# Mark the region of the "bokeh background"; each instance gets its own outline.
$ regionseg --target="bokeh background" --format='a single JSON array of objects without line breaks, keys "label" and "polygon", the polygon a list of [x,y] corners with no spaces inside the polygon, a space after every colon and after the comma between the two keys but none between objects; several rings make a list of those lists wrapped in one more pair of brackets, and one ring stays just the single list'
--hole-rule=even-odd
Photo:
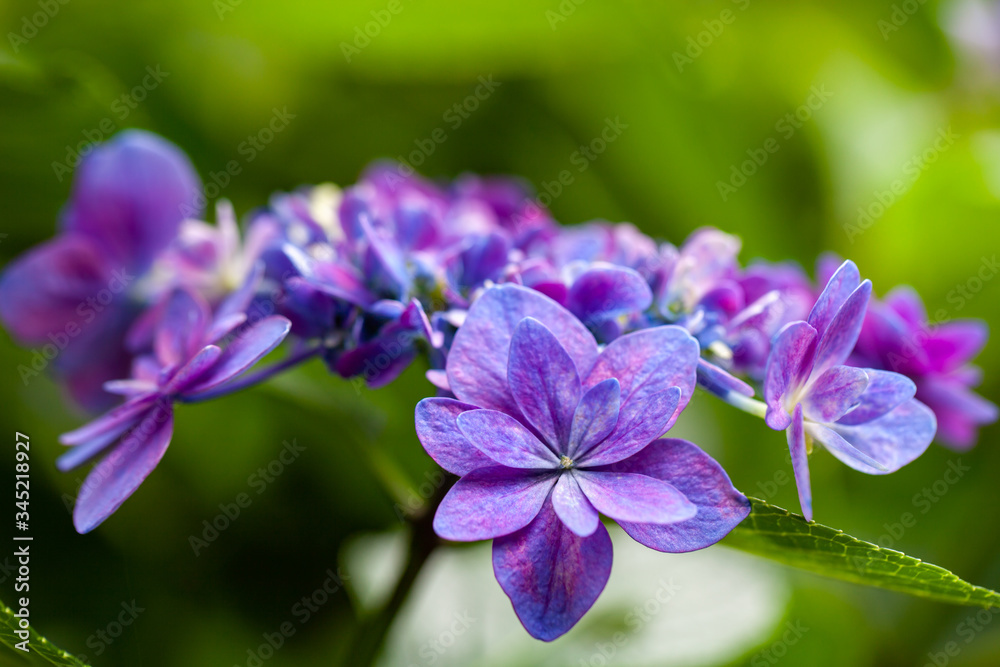
[{"label": "bokeh background", "polygon": [[[566,169],[574,179],[551,199],[555,217],[566,224],[596,219],[633,222],[650,235],[678,243],[699,226],[712,225],[743,237],[743,258],[795,259],[811,272],[817,255],[829,250],[854,259],[881,295],[900,282],[917,287],[935,318],[980,317],[999,330],[997,259],[1000,234],[1000,6],[975,0],[604,2],[597,0],[518,0],[474,4],[445,0],[376,0],[331,2],[3,0],[0,14],[0,262],[51,236],[79,150],[125,126],[155,130],[186,150],[204,178],[243,213],[302,183],[352,183],[371,159],[402,156],[431,177],[451,178],[465,171],[518,174],[545,193]],[[314,366],[254,390],[206,405],[182,407],[169,455],[134,497],[92,535],[75,534],[67,507],[83,475],[56,473],[57,434],[83,422],[46,377],[23,382],[16,368],[32,357],[1,333],[0,432],[5,440],[2,489],[10,488],[15,430],[32,438],[33,621],[42,633],[100,666],[338,665],[363,613],[377,605],[394,578],[404,540],[398,504],[417,504],[434,469],[412,433],[413,405],[429,390],[418,367],[384,391],[360,390]],[[488,551],[478,547],[437,552],[389,638],[383,665],[1000,665],[1000,620],[962,624],[977,612],[804,575],[719,547],[688,556],[662,556],[617,541],[615,573],[598,606],[570,635],[549,646],[531,640],[519,628],[490,571]],[[977,449],[960,455],[935,444],[922,458],[890,477],[865,477],[818,452],[812,465],[817,520],[951,569],[972,582],[1000,589],[1000,430],[985,428]],[[757,421],[699,395],[676,428],[721,460],[741,490],[797,509],[783,438]],[[191,543],[242,492],[253,502],[196,555]],[[306,449],[262,488],[250,478],[292,441]],[[993,341],[981,356],[985,396],[998,401],[1000,345]],[[306,615],[297,605],[339,568],[347,584]],[[771,139],[778,146],[744,183],[732,174]],[[260,151],[248,146],[277,112],[289,120]],[[271,656],[257,648],[288,620],[297,631]],[[577,151],[600,136],[608,122],[621,130],[592,160]],[[9,565],[0,572],[0,596],[9,603],[14,597]],[[137,618],[123,629],[115,625],[124,607],[135,603]],[[969,468],[954,485],[942,480],[952,464]],[[222,182],[227,163],[236,160],[240,173]],[[421,150],[438,127],[447,139]],[[895,527],[906,512],[917,517],[913,527]],[[0,664],[25,664],[5,649]],[[941,653],[954,641],[958,656]]]}]

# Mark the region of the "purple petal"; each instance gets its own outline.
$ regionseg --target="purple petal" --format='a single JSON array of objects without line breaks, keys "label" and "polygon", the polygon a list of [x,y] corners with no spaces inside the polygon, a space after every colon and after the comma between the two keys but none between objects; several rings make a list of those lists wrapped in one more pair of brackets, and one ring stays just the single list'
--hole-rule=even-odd
[{"label": "purple petal", "polygon": [[810,475],[805,435],[802,405],[797,404],[791,422],[786,434],[802,513],[807,521],[812,521],[813,515]]},{"label": "purple petal", "polygon": [[74,430],[62,434],[58,439],[62,444],[70,446],[79,445],[113,430],[117,429],[124,423],[129,423],[138,415],[153,405],[160,396],[153,394],[128,401],[90,422]]},{"label": "purple petal", "polygon": [[929,408],[915,399],[911,399],[880,418],[858,425],[831,424],[827,425],[807,424],[806,430],[836,457],[852,468],[870,474],[884,474],[893,472],[916,458],[926,450],[935,435],[936,425],[934,414]]},{"label": "purple petal", "polygon": [[579,376],[583,377],[590,372],[598,353],[596,342],[592,335],[576,317],[547,297],[531,289],[516,285],[508,284],[489,288],[473,303],[463,325],[456,334],[448,356],[447,371],[450,385],[457,398],[468,403],[517,415],[521,414],[508,388],[507,371],[510,342],[517,325],[527,317],[533,317],[542,323],[555,335],[574,362]]},{"label": "purple petal", "polygon": [[[669,429],[689,400],[695,387],[699,352],[698,342],[683,329],[675,326],[662,326],[632,333],[616,339],[603,350],[585,383],[587,388],[609,378],[618,378],[621,388],[621,406],[617,425],[600,449],[600,461],[591,461],[591,465],[610,463],[627,457]],[[675,387],[681,390],[675,405],[671,409],[669,404],[673,402],[669,390]]]},{"label": "purple petal", "polygon": [[641,402],[633,401],[627,406],[622,407],[615,427],[610,436],[588,451],[578,452],[575,458],[578,464],[591,467],[615,463],[631,456],[665,433],[675,418],[677,406],[680,400],[680,388],[672,387],[661,393],[651,396]]},{"label": "purple petal", "polygon": [[111,276],[98,247],[89,239],[79,236],[67,236],[54,239],[34,248],[8,265],[0,280],[0,316],[6,328],[19,340],[26,343],[50,343],[49,335],[63,332],[71,324],[78,326],[82,319],[78,309],[84,309],[96,318],[97,323],[106,318],[86,303],[88,299],[96,299],[101,291],[108,287]]},{"label": "purple petal", "polygon": [[569,439],[574,412],[581,398],[581,383],[573,360],[548,328],[533,318],[527,318],[518,324],[511,339],[507,373],[510,391],[521,412],[554,451],[563,451]]},{"label": "purple petal", "polygon": [[721,368],[699,357],[697,369],[697,381],[699,386],[716,395],[724,397],[731,392],[749,397],[753,397],[755,393],[754,389],[747,383],[737,378]]},{"label": "purple petal", "polygon": [[565,527],[550,504],[546,504],[531,524],[514,534],[495,540],[493,547],[493,566],[495,575],[501,587],[509,598],[520,621],[531,636],[544,641],[552,641],[570,630],[591,607],[604,588],[610,575],[612,560],[612,544],[606,529],[599,523],[595,532],[588,537],[581,538]]},{"label": "purple petal", "polygon": [[857,407],[836,420],[821,420],[825,421],[836,421],[845,425],[858,425],[880,417],[905,402],[913,398],[916,392],[916,385],[909,378],[897,373],[872,369],[863,369],[869,378],[869,382],[864,392],[860,397],[860,401]]},{"label": "purple petal", "polygon": [[813,371],[814,377],[835,366],[841,365],[847,360],[854,348],[863,325],[872,288],[871,281],[865,280],[848,298],[842,307],[836,314],[817,344]]},{"label": "purple petal", "polygon": [[617,379],[609,378],[591,387],[584,395],[577,406],[573,418],[569,443],[566,453],[571,458],[584,455],[595,446],[606,439],[614,429],[618,422],[620,405],[620,385]]},{"label": "purple petal", "polygon": [[859,270],[852,261],[846,260],[836,271],[827,283],[808,316],[807,321],[817,332],[820,337],[824,334],[835,316],[852,293],[857,289],[861,282]]},{"label": "purple petal", "polygon": [[127,130],[93,149],[76,170],[71,197],[64,220],[64,230],[86,235],[100,243],[107,255],[129,270],[141,271],[176,237],[181,221],[187,217],[198,218],[202,215],[200,182],[187,157],[173,144],[151,133],[138,130]]},{"label": "purple petal", "polygon": [[435,532],[444,539],[456,541],[475,541],[494,538],[512,533],[529,524],[540,511],[556,481],[556,475],[552,473],[539,474],[500,466],[493,466],[474,470],[460,479],[449,491],[439,506],[435,515],[433,525]]},{"label": "purple petal", "polygon": [[162,313],[162,318],[155,333],[154,346],[157,359],[163,368],[172,367],[185,362],[207,342],[205,334],[210,322],[210,308],[202,297],[186,289],[176,289],[170,296]]},{"label": "purple petal", "polygon": [[193,386],[181,388],[185,395],[190,397],[218,386],[243,372],[275,348],[282,341],[289,331],[290,321],[280,316],[272,316],[260,321],[227,346],[210,372]]},{"label": "purple petal", "polygon": [[985,344],[989,336],[989,329],[985,322],[974,320],[956,320],[933,327],[922,340],[923,348],[932,362],[935,371],[945,373],[952,371],[976,356]]},{"label": "purple petal", "polygon": [[150,400],[132,401],[131,406],[139,410],[126,418],[120,417],[113,422],[106,422],[100,430],[93,430],[90,438],[74,446],[68,451],[57,459],[56,465],[59,470],[63,472],[73,469],[89,460],[103,451],[120,437],[124,433],[142,421],[148,411],[154,407],[154,403]]},{"label": "purple petal", "polygon": [[210,345],[202,349],[189,361],[176,372],[167,384],[163,388],[161,393],[165,396],[171,396],[183,392],[185,388],[198,382],[216,363],[222,354],[222,350],[218,346]]},{"label": "purple petal", "polygon": [[598,511],[616,520],[631,522],[665,524],[684,521],[695,516],[698,508],[685,497],[683,493],[667,482],[641,474],[576,469],[574,474],[583,492]]},{"label": "purple petal", "polygon": [[638,272],[630,268],[607,265],[600,265],[589,269],[574,281],[567,294],[567,308],[586,324],[591,325],[626,314],[643,311],[651,305],[653,296],[647,283]]},{"label": "purple petal", "polygon": [[764,395],[767,406],[766,421],[769,427],[775,430],[785,430],[792,421],[783,404],[786,394],[796,389],[808,374],[811,367],[817,336],[816,330],[806,322],[797,321],[788,324],[780,330],[774,339],[765,370]]},{"label": "purple petal", "polygon": [[921,381],[917,391],[917,398],[934,411],[938,424],[937,434],[944,444],[963,452],[972,447],[976,442],[980,426],[996,422],[1000,411],[997,406],[969,389],[964,382],[951,376],[927,378]]},{"label": "purple petal", "polygon": [[246,320],[246,312],[258,290],[264,277],[264,262],[257,262],[239,288],[227,296],[217,309],[210,328],[206,336],[206,342],[214,342],[227,334]]},{"label": "purple petal", "polygon": [[161,460],[170,442],[173,426],[172,405],[154,407],[135,428],[99,463],[91,471],[80,490],[73,513],[74,525],[79,533],[83,534],[91,531],[112,514],[139,486]]},{"label": "purple petal", "polygon": [[498,464],[511,468],[534,469],[557,469],[559,460],[555,453],[542,442],[518,420],[502,412],[491,410],[471,410],[458,415],[456,422],[462,434],[480,451]]},{"label": "purple petal", "polygon": [[836,366],[823,373],[810,387],[802,402],[804,413],[809,419],[819,422],[834,422],[857,405],[869,384],[869,377],[865,370],[848,366]]},{"label": "purple petal", "polygon": [[906,322],[912,326],[918,328],[925,326],[928,320],[925,308],[919,294],[911,287],[903,285],[894,288],[887,293],[883,301],[889,307]]},{"label": "purple petal", "polygon": [[444,469],[457,475],[465,475],[475,469],[496,465],[491,459],[481,452],[463,435],[456,422],[457,417],[463,413],[479,408],[448,398],[425,398],[417,404],[415,412],[416,433],[426,452]]},{"label": "purple petal", "polygon": [[735,489],[726,473],[718,463],[694,444],[680,439],[659,439],[630,458],[604,469],[641,474],[668,482],[697,507],[697,515],[685,521],[668,524],[635,523],[619,521],[619,525],[634,539],[648,547],[662,552],[677,553],[693,551],[715,544],[746,518],[750,511],[750,503],[744,495]]},{"label": "purple petal", "polygon": [[561,474],[552,492],[552,504],[555,511],[564,525],[577,535],[581,537],[587,537],[595,532],[599,523],[599,515],[581,489],[573,473],[567,472]]}]

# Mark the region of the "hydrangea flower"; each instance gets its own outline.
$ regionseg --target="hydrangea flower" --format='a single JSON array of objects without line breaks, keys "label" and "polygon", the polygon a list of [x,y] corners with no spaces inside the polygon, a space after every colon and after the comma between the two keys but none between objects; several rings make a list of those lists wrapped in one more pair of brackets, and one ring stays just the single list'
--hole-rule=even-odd
[{"label": "hydrangea flower", "polygon": [[911,380],[897,373],[845,365],[859,336],[871,293],[871,281],[861,282],[857,266],[846,260],[831,277],[806,320],[789,323],[776,335],[767,363],[764,388],[767,425],[776,430],[786,430],[803,516],[812,521],[812,500],[807,457],[813,442],[819,442],[833,455],[852,468],[870,474],[883,474],[895,471],[924,452],[934,437],[936,424],[933,412],[914,398],[916,387]]},{"label": "hydrangea flower", "polygon": [[612,561],[611,540],[598,515],[615,519],[635,540],[659,551],[676,552],[701,549],[718,541],[749,513],[749,501],[733,487],[717,463],[694,445],[682,440],[660,439],[692,396],[698,352],[697,342],[680,327],[664,326],[624,335],[601,350],[582,322],[549,298],[519,285],[491,287],[475,302],[453,341],[446,366],[448,383],[456,398],[425,398],[416,408],[416,429],[425,450],[443,467],[461,477],[438,507],[433,526],[440,537],[460,541],[493,540],[494,572],[524,626],[537,639],[552,640],[568,631],[591,606],[607,583]]},{"label": "hydrangea flower", "polygon": [[107,382],[105,387],[108,391],[126,396],[126,402],[86,425],[61,436],[60,442],[73,448],[58,460],[57,465],[63,471],[71,469],[108,450],[107,456],[90,471],[79,493],[73,513],[74,525],[81,534],[89,532],[111,515],[138,487],[161,460],[172,437],[174,401],[193,400],[239,376],[280,343],[288,332],[290,323],[281,316],[267,317],[234,336],[224,349],[216,344],[244,322],[246,316],[222,307],[214,319],[207,304],[198,294],[178,288],[165,301],[160,322],[155,332],[154,353],[136,358],[131,379]]},{"label": "hydrangea flower", "polygon": [[985,345],[989,332],[986,324],[977,320],[961,319],[930,326],[922,300],[911,288],[899,287],[890,291],[881,302],[873,302],[870,306],[851,360],[852,365],[865,366],[898,372],[912,379],[916,385],[916,397],[934,411],[937,419],[939,438],[946,444],[961,451],[967,450],[975,444],[980,426],[995,422],[998,418],[998,407],[971,390],[981,382],[981,371],[969,363]]},{"label": "hydrangea flower", "polygon": [[186,210],[199,211],[200,182],[186,156],[174,144],[148,132],[131,129],[92,149],[82,161],[74,176],[71,198],[61,215],[60,235],[37,247],[8,266],[0,280],[0,317],[9,331],[25,345],[56,345],[61,349],[52,364],[75,400],[88,409],[107,408],[115,398],[101,390],[102,383],[128,372],[130,357],[123,344],[124,334],[140,311],[132,301],[153,261],[174,240]]}]

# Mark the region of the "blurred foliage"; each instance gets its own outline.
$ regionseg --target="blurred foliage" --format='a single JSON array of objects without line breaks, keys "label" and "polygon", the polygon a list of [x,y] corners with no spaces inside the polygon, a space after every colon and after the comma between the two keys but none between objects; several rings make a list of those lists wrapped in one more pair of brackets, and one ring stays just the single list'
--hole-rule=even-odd
[{"label": "blurred foliage", "polygon": [[[881,295],[898,282],[917,286],[935,318],[982,317],[999,330],[998,280],[986,280],[966,297],[955,292],[993,259],[1000,243],[1000,111],[995,70],[947,28],[967,3],[912,3],[915,11],[892,16],[898,2],[652,1],[516,0],[478,5],[446,0],[404,0],[388,15],[388,1],[260,3],[225,0],[120,3],[103,0],[6,1],[0,5],[0,234],[0,260],[5,262],[51,235],[71,180],[58,165],[111,128],[144,127],[162,134],[188,151],[207,184],[235,159],[241,171],[220,189],[242,212],[263,204],[271,191],[324,180],[348,185],[373,158],[407,156],[439,126],[448,134],[419,167],[432,177],[452,177],[464,171],[518,174],[541,189],[569,168],[575,177],[550,206],[560,221],[629,220],[651,235],[678,242],[698,226],[713,225],[744,238],[743,258],[795,259],[809,269],[820,252],[833,251],[854,259]],[[88,537],[75,535],[62,497],[73,495],[81,477],[56,473],[57,434],[80,423],[48,379],[22,382],[16,368],[32,359],[3,333],[0,424],[4,439],[21,430],[32,437],[33,619],[41,633],[102,665],[246,665],[246,650],[293,616],[294,604],[323,583],[347,535],[399,526],[387,479],[417,487],[433,468],[412,433],[413,404],[428,391],[418,367],[385,391],[359,390],[314,366],[244,395],[180,410],[177,433],[164,463],[112,519]],[[977,585],[1000,587],[999,430],[985,429],[977,450],[959,455],[935,445],[926,456],[890,477],[862,476],[818,453],[812,466],[818,521],[944,566]],[[956,640],[963,650],[949,665],[993,665],[1000,662],[1000,622],[969,640],[956,634],[969,610],[789,573],[796,589],[786,616],[814,629],[781,659],[788,665],[914,665]],[[789,471],[782,437],[751,418],[699,396],[676,428],[721,459],[739,488],[780,505],[796,508],[793,484],[774,484],[776,471]],[[334,594],[272,662],[283,665],[325,665],[338,658],[356,626],[348,597]],[[196,557],[188,540],[245,491],[253,503]],[[287,439],[307,449],[258,495],[248,478],[275,458]],[[771,136],[780,148],[725,200],[718,187]],[[579,173],[572,154],[598,136],[608,118],[628,127]],[[972,470],[922,511],[915,498],[959,459]],[[295,116],[252,160],[243,142],[266,126],[276,109]],[[448,111],[474,93],[482,76],[501,85],[458,125]],[[997,400],[1000,347],[994,341],[979,359],[986,372],[982,394]],[[109,645],[98,636],[133,599],[145,611]],[[950,129],[956,138],[912,177],[906,163]],[[906,187],[859,235],[859,211],[884,198],[897,178]],[[819,89],[830,95],[797,126],[780,124]],[[768,664],[759,652],[781,637],[782,627],[734,664]],[[906,511],[917,515],[917,524],[897,536],[892,527]],[[368,44],[357,36],[372,20],[388,17]],[[0,575],[0,599],[13,599],[12,577]],[[995,44],[999,25],[978,25]],[[6,480],[14,459],[2,461]]]}]

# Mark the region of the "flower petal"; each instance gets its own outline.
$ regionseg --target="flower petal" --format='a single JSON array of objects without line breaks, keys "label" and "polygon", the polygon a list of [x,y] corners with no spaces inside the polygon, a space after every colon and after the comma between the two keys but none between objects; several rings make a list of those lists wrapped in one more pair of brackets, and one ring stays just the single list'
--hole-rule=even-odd
[{"label": "flower petal", "polygon": [[684,494],[667,482],[643,474],[610,472],[601,470],[577,469],[574,473],[583,492],[598,511],[616,520],[644,523],[668,524],[686,520],[695,516],[698,508],[686,498]]},{"label": "flower petal", "polygon": [[91,471],[80,490],[73,513],[74,525],[79,533],[83,534],[91,531],[111,515],[126,499],[130,497],[161,460],[170,442],[173,428],[173,414],[171,405],[160,405],[150,410],[140,423],[99,463]]},{"label": "flower petal", "polygon": [[510,391],[520,411],[554,451],[562,452],[568,442],[573,416],[581,395],[581,383],[573,360],[548,328],[535,319],[527,317],[518,324],[511,339],[507,374]]},{"label": "flower petal", "polygon": [[63,223],[64,230],[86,235],[100,243],[108,256],[122,263],[129,271],[141,271],[176,237],[183,218],[200,218],[202,209],[198,201],[202,196],[201,184],[189,160],[179,148],[155,134],[139,130],[126,130],[90,151],[76,170],[71,197]]},{"label": "flower petal", "polygon": [[808,316],[807,321],[817,332],[820,337],[824,334],[837,313],[852,293],[857,289],[861,282],[860,273],[854,262],[848,260],[843,262],[830,278],[817,300]]},{"label": "flower petal", "polygon": [[100,437],[109,432],[120,428],[122,424],[130,423],[135,417],[146,410],[161,397],[155,394],[150,394],[128,401],[86,424],[78,428],[63,434],[58,438],[61,443],[68,446],[80,445],[92,439]]},{"label": "flower petal", "polygon": [[193,386],[183,389],[186,396],[193,396],[223,384],[246,370],[275,348],[284,339],[290,328],[290,321],[279,315],[266,318],[239,335],[237,339],[229,343],[210,372]]},{"label": "flower petal", "polygon": [[865,317],[873,286],[869,280],[865,280],[848,298],[841,309],[837,312],[827,329],[821,336],[817,346],[812,373],[814,377],[835,366],[843,364],[848,358],[856,345]]},{"label": "flower petal", "polygon": [[580,537],[586,537],[594,533],[600,521],[598,513],[581,489],[572,472],[561,473],[552,493],[552,504],[555,511],[565,526]]},{"label": "flower petal", "polygon": [[869,377],[865,370],[848,366],[836,366],[823,373],[810,387],[802,402],[804,414],[811,420],[819,422],[834,422],[857,405],[869,384]]},{"label": "flower petal", "polygon": [[819,441],[835,456],[852,468],[870,474],[884,474],[892,472],[915,459],[926,450],[935,435],[936,423],[934,413],[926,406],[915,399],[911,399],[880,418],[858,425],[831,424],[827,425],[807,424],[806,429],[815,439]]},{"label": "flower petal", "polygon": [[540,511],[556,481],[555,473],[538,473],[498,466],[477,469],[462,477],[449,491],[439,506],[435,515],[433,525],[435,532],[444,539],[456,541],[476,541],[494,538],[512,533],[529,524]]},{"label": "flower petal", "polygon": [[493,547],[493,567],[496,578],[511,601],[518,618],[531,636],[544,641],[552,641],[570,630],[590,608],[603,590],[610,575],[612,560],[612,544],[606,529],[599,523],[594,533],[588,537],[580,537],[565,527],[550,504],[546,503],[532,523],[516,533],[495,540]]},{"label": "flower petal", "polygon": [[634,401],[620,410],[618,421],[610,436],[587,451],[578,452],[575,459],[578,464],[591,467],[615,463],[631,456],[664,434],[675,419],[676,407],[680,402],[681,391],[679,387],[672,387],[661,393],[650,396],[641,402]]},{"label": "flower petal", "polygon": [[426,452],[444,469],[457,475],[466,475],[474,469],[496,465],[491,459],[481,452],[463,435],[456,422],[458,416],[468,411],[477,410],[477,407],[450,398],[425,398],[417,404],[415,412],[416,433]]},{"label": "flower petal", "polygon": [[194,357],[178,370],[160,392],[165,396],[171,396],[184,391],[186,387],[198,382],[217,362],[222,354],[222,350],[216,345],[208,345],[198,352]]},{"label": "flower petal", "polygon": [[[678,326],[662,326],[631,333],[616,339],[604,349],[586,380],[585,387],[591,387],[608,378],[617,378],[621,388],[621,405],[617,425],[600,449],[600,460],[590,461],[591,466],[609,463],[626,458],[670,428],[691,397],[695,386],[699,352],[699,344],[688,332]],[[668,405],[673,402],[669,390],[674,387],[679,388],[680,394],[672,408]]]},{"label": "flower petal", "polygon": [[579,376],[583,377],[590,372],[598,353],[596,342],[592,335],[576,317],[547,297],[528,288],[511,284],[489,287],[472,305],[463,325],[456,334],[448,356],[447,369],[449,384],[458,399],[468,403],[517,415],[521,414],[508,388],[507,371],[510,342],[516,327],[525,317],[533,317],[542,323],[555,335],[574,362]]},{"label": "flower petal", "polygon": [[693,551],[715,544],[746,518],[750,511],[750,504],[746,497],[734,488],[728,476],[718,462],[692,443],[678,439],[659,439],[628,459],[602,469],[639,474],[668,482],[697,507],[697,515],[684,521],[668,524],[637,523],[618,521],[619,525],[635,540],[648,547],[662,552],[677,553]]},{"label": "flower petal", "polygon": [[649,286],[638,272],[630,268],[612,265],[598,264],[584,272],[574,281],[567,294],[567,308],[582,321],[589,326],[594,326],[602,321],[630,313],[643,311],[651,305],[653,296]]},{"label": "flower petal", "polygon": [[461,432],[469,442],[496,463],[512,468],[529,469],[557,469],[559,460],[556,454],[516,419],[504,413],[493,410],[471,410],[458,415],[456,422]]},{"label": "flower petal", "polygon": [[863,369],[869,378],[868,386],[860,397],[860,402],[855,408],[835,421],[845,425],[855,425],[864,423],[880,417],[905,402],[913,398],[916,392],[916,386],[913,381],[901,374],[873,369]]},{"label": "flower petal", "polygon": [[813,515],[810,473],[808,463],[808,453],[806,445],[802,404],[797,404],[791,422],[786,434],[792,465],[800,502],[800,506],[804,517],[808,521],[812,521]]},{"label": "flower petal", "polygon": [[609,435],[618,423],[620,404],[620,385],[617,379],[609,378],[593,386],[584,394],[576,408],[573,418],[567,454],[571,458],[584,455]]},{"label": "flower petal", "polygon": [[769,427],[775,430],[785,430],[792,421],[783,404],[786,393],[795,390],[808,374],[811,367],[817,336],[816,330],[806,322],[796,321],[788,324],[779,331],[772,344],[765,370],[764,396],[767,406],[766,421]]},{"label": "flower petal", "polygon": [[209,305],[200,295],[186,289],[176,289],[168,297],[155,333],[154,346],[156,357],[162,367],[167,368],[176,366],[185,362],[193,356],[206,342],[206,331],[210,324],[211,315]]},{"label": "flower petal", "polygon": [[699,357],[697,369],[697,383],[704,389],[723,398],[731,392],[749,397],[753,397],[755,393],[754,389],[748,384],[732,375],[723,369]]}]

